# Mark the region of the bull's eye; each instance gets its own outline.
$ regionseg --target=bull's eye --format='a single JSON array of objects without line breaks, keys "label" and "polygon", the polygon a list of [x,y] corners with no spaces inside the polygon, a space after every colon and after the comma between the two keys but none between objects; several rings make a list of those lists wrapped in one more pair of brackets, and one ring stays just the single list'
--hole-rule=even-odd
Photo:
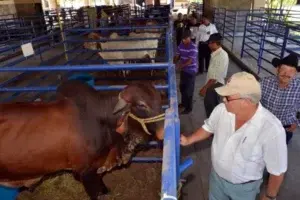
[{"label": "bull's eye", "polygon": [[137,107],[140,109],[147,109],[148,107],[145,102],[141,101],[137,103]]}]

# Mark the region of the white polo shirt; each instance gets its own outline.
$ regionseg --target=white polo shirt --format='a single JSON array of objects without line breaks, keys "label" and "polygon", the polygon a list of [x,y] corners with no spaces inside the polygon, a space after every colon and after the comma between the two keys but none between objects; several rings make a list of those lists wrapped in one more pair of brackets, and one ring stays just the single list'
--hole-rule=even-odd
[{"label": "white polo shirt", "polygon": [[285,131],[280,121],[270,112],[259,103],[258,109],[252,118],[235,132],[235,115],[227,111],[224,103],[220,103],[213,111],[209,119],[205,120],[205,124],[202,126],[205,130],[214,134],[214,136],[211,151],[213,168],[219,176],[234,184],[244,183],[250,181],[262,179],[264,167],[266,167],[269,173],[275,175],[279,175],[287,171],[287,148]]},{"label": "white polo shirt", "polygon": [[198,30],[197,33],[196,39],[196,43],[197,45],[199,41],[204,42],[206,42],[209,38],[211,34],[218,33],[218,32],[215,25],[211,23],[207,26],[203,24],[201,25],[200,25]]},{"label": "white polo shirt", "polygon": [[191,39],[196,39],[198,33],[199,27],[197,26],[192,26],[190,27],[191,35]]},{"label": "white polo shirt", "polygon": [[207,75],[206,83],[211,79],[215,79],[216,81],[220,83],[225,84],[225,79],[227,75],[229,62],[229,58],[227,53],[221,46],[220,48],[213,52],[212,52]]}]

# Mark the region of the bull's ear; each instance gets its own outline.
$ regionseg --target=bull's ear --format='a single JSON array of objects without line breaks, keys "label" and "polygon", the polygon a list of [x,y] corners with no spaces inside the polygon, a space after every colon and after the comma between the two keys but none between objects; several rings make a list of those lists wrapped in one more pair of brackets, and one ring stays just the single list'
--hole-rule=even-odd
[{"label": "bull's ear", "polygon": [[114,115],[123,110],[128,104],[124,99],[120,98],[119,99],[115,107],[114,108],[113,113]]}]

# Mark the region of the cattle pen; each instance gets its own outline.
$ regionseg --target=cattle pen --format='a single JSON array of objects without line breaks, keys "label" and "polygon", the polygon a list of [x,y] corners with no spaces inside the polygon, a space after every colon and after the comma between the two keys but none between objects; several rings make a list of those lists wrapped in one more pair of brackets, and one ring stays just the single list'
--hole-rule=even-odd
[{"label": "cattle pen", "polygon": [[[120,91],[125,87],[124,80],[128,82],[133,80],[137,77],[123,77],[117,72],[128,71],[158,71],[163,72],[165,80],[165,84],[155,84],[155,87],[160,90],[167,91],[168,103],[164,106],[165,110],[165,134],[163,142],[163,153],[162,157],[134,157],[132,162],[162,162],[161,175],[161,189],[160,200],[178,200],[181,186],[180,174],[194,162],[190,159],[180,162],[180,127],[178,109],[176,78],[176,73],[173,61],[173,24],[170,18],[163,23],[151,26],[136,26],[132,25],[128,26],[104,27],[91,28],[86,26],[66,28],[52,33],[35,38],[20,45],[14,45],[15,49],[19,49],[23,52],[23,56],[14,57],[1,63],[0,102],[37,101],[49,101],[54,100],[57,86],[63,81],[83,73],[95,78],[92,84],[95,89],[99,91]],[[83,48],[83,43],[88,42],[109,42],[109,40],[114,41],[134,41],[159,40],[165,47],[147,48],[140,48],[136,49],[130,48],[108,49],[87,49]],[[98,39],[82,39],[92,32],[105,31],[131,31],[136,29],[145,30],[163,30],[163,34],[159,37],[137,38]],[[130,63],[132,59],[124,58],[107,60],[97,54],[100,52],[123,52],[154,51],[165,51],[164,58],[150,57],[151,61],[159,61],[154,63]],[[2,53],[9,52],[13,47],[6,46],[5,48],[0,49]],[[47,43],[49,47],[42,47],[38,44],[42,42]],[[155,142],[149,142],[153,146],[158,144]],[[110,62],[118,62],[114,63],[107,64]],[[57,41],[53,36],[56,36]]]}]

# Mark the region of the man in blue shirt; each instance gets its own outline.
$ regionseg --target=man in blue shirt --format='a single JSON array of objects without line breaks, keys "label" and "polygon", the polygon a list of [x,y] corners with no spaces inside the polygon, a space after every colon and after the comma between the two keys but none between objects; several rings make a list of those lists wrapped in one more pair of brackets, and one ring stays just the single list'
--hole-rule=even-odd
[{"label": "man in blue shirt", "polygon": [[290,54],[290,55],[280,60],[281,59],[273,58],[272,63],[277,69],[277,76],[272,76],[266,77],[261,80],[262,93],[262,97],[261,101],[262,105],[274,114],[282,123],[286,131],[286,143],[288,144],[292,137],[295,130],[300,123],[300,122],[297,118],[297,113],[300,108],[300,79],[295,77],[299,69],[298,64],[298,58],[296,54]]},{"label": "man in blue shirt", "polygon": [[185,30],[183,34],[182,41],[178,47],[177,50],[176,55],[174,59],[174,62],[181,71],[180,74],[180,85],[181,99],[181,103],[178,108],[184,108],[183,112],[180,114],[187,114],[191,112],[193,107],[193,97],[195,81],[195,78],[198,71],[197,61],[197,57],[198,51],[196,45],[191,40],[191,31],[187,29],[188,30]]}]

